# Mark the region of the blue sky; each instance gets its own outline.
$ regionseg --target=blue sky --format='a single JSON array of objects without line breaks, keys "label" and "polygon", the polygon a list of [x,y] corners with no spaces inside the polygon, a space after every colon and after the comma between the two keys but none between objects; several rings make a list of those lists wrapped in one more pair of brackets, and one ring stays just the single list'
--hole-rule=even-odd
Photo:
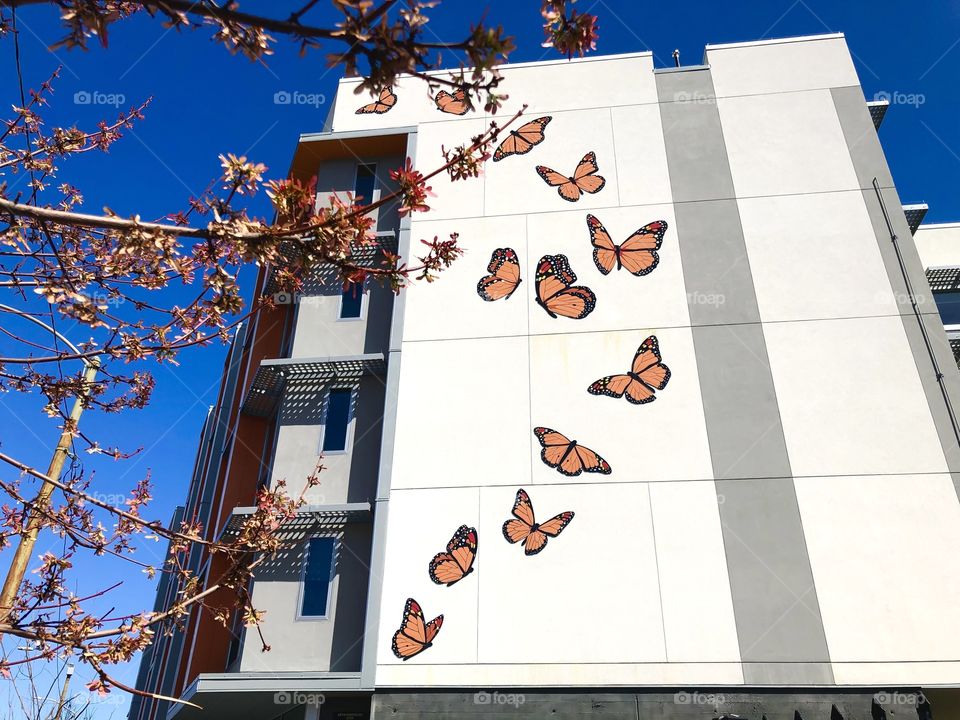
[{"label": "blue sky", "polygon": [[[296,91],[332,99],[340,70],[326,68],[322,50],[300,58],[295,47],[281,40],[265,66],[234,57],[209,39],[208,30],[175,33],[144,17],[113,25],[108,50],[91,43],[90,52],[47,50],[61,35],[54,11],[33,6],[18,13],[22,62],[26,87],[37,87],[59,64],[64,67],[46,118],[48,125],[87,126],[116,117],[115,101],[123,109],[153,96],[146,118],[106,155],[89,155],[68,162],[59,177],[82,189],[89,212],[107,205],[119,214],[154,218],[182,208],[190,195],[199,194],[219,169],[217,154],[231,152],[265,163],[275,177],[285,174],[299,133],[321,130],[328,105],[275,105],[275,93]],[[656,66],[672,65],[671,52],[679,48],[683,65],[701,62],[704,44],[841,31],[846,34],[867,99],[884,92],[901,101],[891,108],[880,134],[903,202],[929,202],[928,222],[960,220],[960,102],[954,86],[960,60],[960,1],[921,3],[811,0],[722,3],[692,0],[682,3],[643,3],[632,0],[580,0],[577,7],[600,16],[599,54],[653,50]],[[97,472],[98,492],[122,496],[149,468],[156,484],[152,515],[165,521],[185,494],[199,430],[208,406],[215,401],[225,350],[220,346],[184,352],[179,367],[156,367],[157,388],[149,408],[119,417],[88,413],[81,421],[85,430],[128,450],[144,448],[136,458],[118,463],[84,461]],[[518,43],[513,62],[556,57],[540,47],[539,2],[446,0],[431,16],[430,28],[443,39],[458,39],[466,31],[464,7],[477,15],[486,7],[488,21],[502,24]],[[0,443],[5,451],[44,468],[58,434],[54,423],[41,414],[38,399],[0,396]],[[103,609],[139,610],[152,605],[154,585],[136,569],[106,559],[83,563],[79,591],[93,591],[120,579],[124,581]],[[6,108],[20,100],[15,93],[13,40],[0,40],[1,105]],[[250,0],[241,9],[283,15],[298,5]],[[123,717],[126,701],[117,698],[97,706],[97,718]],[[304,19],[322,25],[332,17],[327,3]],[[84,339],[78,329],[65,324],[59,328],[74,340]],[[120,679],[133,681],[135,666],[119,670]],[[164,549],[158,545],[144,551],[159,560]]]}]

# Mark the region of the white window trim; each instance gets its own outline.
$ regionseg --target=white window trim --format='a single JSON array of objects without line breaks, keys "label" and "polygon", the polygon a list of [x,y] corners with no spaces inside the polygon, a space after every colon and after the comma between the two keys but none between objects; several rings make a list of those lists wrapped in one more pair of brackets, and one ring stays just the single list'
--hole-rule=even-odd
[{"label": "white window trim", "polygon": [[361,296],[360,316],[354,317],[342,317],[343,305],[343,293],[342,289],[339,297],[336,322],[352,322],[365,321],[367,312],[369,289],[365,280],[362,285]]},{"label": "white window trim", "polygon": [[[328,390],[324,400],[325,405],[323,422],[321,428],[318,450],[318,454],[326,456],[335,455],[345,455],[351,452],[353,440],[355,420],[354,409],[358,399],[358,389],[356,386],[332,385]],[[343,450],[324,450],[324,442],[326,434],[327,418],[329,411],[329,394],[337,390],[349,390],[351,394],[348,415],[345,442],[345,446]]]},{"label": "white window trim", "polygon": [[[333,586],[336,575],[335,570],[341,547],[341,540],[337,536],[329,535],[314,535],[305,539],[303,545],[304,549],[304,557],[301,564],[298,596],[296,610],[296,621],[326,621],[332,619],[330,614],[333,592]],[[315,539],[323,539],[328,538],[333,540],[333,546],[331,562],[331,574],[329,578],[325,610],[323,615],[302,615],[305,592],[305,578],[309,556],[310,542]]]}]

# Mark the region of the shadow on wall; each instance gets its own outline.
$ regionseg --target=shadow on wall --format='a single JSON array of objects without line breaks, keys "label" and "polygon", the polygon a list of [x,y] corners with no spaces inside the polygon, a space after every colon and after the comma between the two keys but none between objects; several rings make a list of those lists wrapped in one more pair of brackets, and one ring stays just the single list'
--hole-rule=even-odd
[{"label": "shadow on wall", "polygon": [[360,400],[351,415],[355,423],[347,495],[347,502],[373,502],[375,496],[379,469],[382,434],[382,424],[386,390],[383,377],[365,377],[360,384],[360,390],[356,395]]},{"label": "shadow on wall", "polygon": [[337,550],[331,577],[335,580],[337,589],[329,620],[320,622],[332,622],[332,642],[329,671],[334,672],[359,671],[361,662],[369,568],[371,527],[368,523],[344,524],[340,522],[332,523],[319,520],[314,526],[296,534],[296,546],[281,551],[260,566],[257,576],[258,583],[289,583],[293,594],[299,598],[299,591],[306,554],[307,541],[312,537],[324,536],[337,538]]}]

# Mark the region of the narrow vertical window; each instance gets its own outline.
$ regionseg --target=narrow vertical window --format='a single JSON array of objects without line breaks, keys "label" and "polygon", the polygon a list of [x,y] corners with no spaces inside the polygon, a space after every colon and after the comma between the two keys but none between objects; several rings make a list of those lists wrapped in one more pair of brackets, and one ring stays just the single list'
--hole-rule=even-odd
[{"label": "narrow vertical window", "polygon": [[323,443],[322,448],[324,452],[333,452],[346,450],[347,439],[352,397],[353,393],[351,389],[334,389],[329,392],[325,418]]},{"label": "narrow vertical window", "polygon": [[376,165],[372,164],[359,164],[357,168],[354,189],[354,198],[355,202],[367,205],[373,202],[373,198],[376,182]]},{"label": "narrow vertical window", "polygon": [[364,292],[364,283],[359,283],[349,282],[344,285],[341,296],[340,312],[339,317],[342,319],[355,319],[361,317]]},{"label": "narrow vertical window", "polygon": [[306,546],[306,554],[303,575],[303,583],[300,613],[301,617],[328,617],[328,606],[331,582],[333,578],[335,539],[331,537],[319,537],[310,539]]}]

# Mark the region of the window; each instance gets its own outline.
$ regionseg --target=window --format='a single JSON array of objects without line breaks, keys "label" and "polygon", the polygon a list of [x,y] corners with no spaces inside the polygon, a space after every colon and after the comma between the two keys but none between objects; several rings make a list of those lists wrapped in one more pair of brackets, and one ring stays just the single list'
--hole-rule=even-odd
[{"label": "window", "polygon": [[956,325],[960,324],[960,291],[954,291],[950,292],[935,292],[934,297],[938,310],[944,325]]},{"label": "window", "polygon": [[371,204],[374,200],[373,196],[376,183],[376,165],[372,164],[359,164],[357,168],[354,189],[354,196],[355,202],[361,202],[361,197],[363,204]]},{"label": "window", "polygon": [[335,537],[316,537],[310,539],[306,544],[301,598],[300,617],[327,617],[330,588],[333,576],[335,553]]},{"label": "window", "polygon": [[353,392],[351,389],[334,389],[329,392],[325,417],[322,450],[326,452],[338,452],[346,450]]},{"label": "window", "polygon": [[364,294],[364,283],[359,283],[349,282],[344,285],[341,296],[340,310],[339,317],[342,319],[357,319],[361,317]]}]

